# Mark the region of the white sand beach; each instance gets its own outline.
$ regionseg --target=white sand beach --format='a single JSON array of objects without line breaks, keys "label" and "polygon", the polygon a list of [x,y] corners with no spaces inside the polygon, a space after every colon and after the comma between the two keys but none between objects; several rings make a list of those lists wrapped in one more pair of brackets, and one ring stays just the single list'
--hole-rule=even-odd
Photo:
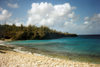
[{"label": "white sand beach", "polygon": [[67,60],[66,61],[63,59],[54,58],[39,54],[35,53],[34,54],[21,52],[7,51],[2,51],[6,53],[0,53],[0,67],[100,67],[100,64],[87,63],[83,62],[78,62]]},{"label": "white sand beach", "polygon": [[[100,67],[100,64],[96,64],[83,62],[74,61],[70,60],[66,60],[58,58],[55,58],[43,55],[37,53],[33,53],[33,54],[30,52],[24,51],[20,51],[20,47],[16,49],[13,49],[13,51],[5,50],[0,50],[0,67]],[[5,41],[1,41],[0,41],[1,46],[3,44],[1,43]],[[12,45],[4,45],[2,46],[7,46],[8,47]]]}]

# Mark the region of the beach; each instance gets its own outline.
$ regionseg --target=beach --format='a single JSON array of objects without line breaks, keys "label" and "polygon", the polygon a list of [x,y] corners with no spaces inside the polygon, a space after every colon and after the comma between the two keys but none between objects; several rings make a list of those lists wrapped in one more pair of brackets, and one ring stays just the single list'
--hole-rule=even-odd
[{"label": "beach", "polygon": [[[76,61],[70,60],[66,60],[59,58],[52,57],[45,55],[37,53],[33,53],[25,51],[21,51],[18,49],[13,48],[12,45],[6,45],[0,44],[0,67],[100,67],[100,64],[91,63],[83,62]],[[3,41],[0,41],[1,44]]]},{"label": "beach", "polygon": [[0,63],[0,67],[100,67],[100,64],[96,64],[90,63],[80,62],[76,61],[75,63],[75,61],[67,60],[56,58],[54,58],[43,55],[35,53],[31,54],[33,53],[21,52],[16,51],[18,52],[14,51],[6,51],[0,50],[3,52],[1,53],[0,51],[0,61],[1,59]]}]

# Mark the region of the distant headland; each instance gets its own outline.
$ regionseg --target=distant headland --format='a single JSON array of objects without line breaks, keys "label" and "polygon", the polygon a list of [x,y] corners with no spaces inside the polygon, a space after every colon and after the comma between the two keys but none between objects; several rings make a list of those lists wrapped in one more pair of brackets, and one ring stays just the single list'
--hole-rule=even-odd
[{"label": "distant headland", "polygon": [[38,27],[34,25],[33,26],[31,25],[27,26],[27,27],[22,25],[20,26],[16,26],[15,24],[11,25],[10,25],[4,24],[6,25],[0,25],[0,31],[1,29],[0,34],[0,39],[3,40],[7,39],[16,40],[40,40],[51,39],[55,39],[65,37],[73,37],[78,36],[76,34],[66,33],[60,32],[49,28],[45,26]]}]

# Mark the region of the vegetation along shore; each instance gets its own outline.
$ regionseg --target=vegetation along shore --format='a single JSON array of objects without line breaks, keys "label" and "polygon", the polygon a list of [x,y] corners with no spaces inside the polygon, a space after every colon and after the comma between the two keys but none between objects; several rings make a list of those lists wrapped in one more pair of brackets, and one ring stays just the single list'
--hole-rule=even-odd
[{"label": "vegetation along shore", "polygon": [[34,26],[29,25],[28,27],[22,25],[20,26],[16,26],[15,24],[11,25],[10,25],[4,24],[6,25],[0,25],[0,31],[1,29],[0,34],[0,39],[5,40],[5,39],[16,40],[36,40],[49,39],[53,39],[65,37],[71,37],[78,36],[75,34],[67,33],[59,32],[55,30],[49,28],[45,26],[38,27],[33,25]]}]

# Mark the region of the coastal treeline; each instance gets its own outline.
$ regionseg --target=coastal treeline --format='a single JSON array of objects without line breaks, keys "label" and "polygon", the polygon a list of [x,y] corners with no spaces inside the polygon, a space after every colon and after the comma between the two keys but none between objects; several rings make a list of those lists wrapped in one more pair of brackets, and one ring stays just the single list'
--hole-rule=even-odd
[{"label": "coastal treeline", "polygon": [[52,39],[64,37],[69,36],[76,36],[76,34],[72,34],[60,32],[49,28],[45,26],[38,27],[34,25],[25,26],[21,25],[22,26],[16,26],[15,24],[11,25],[3,24],[5,25],[0,25],[0,39],[4,39],[19,40],[35,40],[48,39]]}]

